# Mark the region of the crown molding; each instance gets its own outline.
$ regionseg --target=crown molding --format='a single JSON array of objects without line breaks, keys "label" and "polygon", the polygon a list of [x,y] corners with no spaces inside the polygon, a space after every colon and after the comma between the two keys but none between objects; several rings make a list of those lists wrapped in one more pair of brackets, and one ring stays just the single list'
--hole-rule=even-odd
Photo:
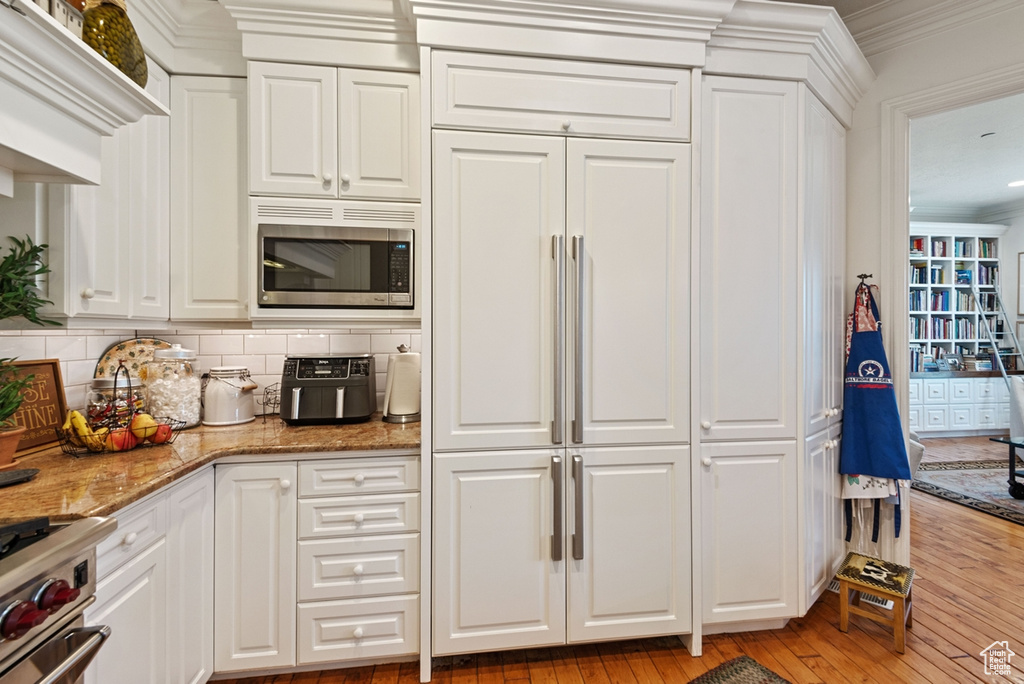
[{"label": "crown molding", "polygon": [[889,0],[852,14],[846,17],[846,24],[864,54],[868,57],[943,33],[1020,6],[1020,0]]},{"label": "crown molding", "polygon": [[710,73],[797,80],[804,82],[845,126],[850,127],[854,107],[875,78],[875,74],[835,10],[828,7],[788,5],[751,0],[739,0],[732,11],[714,32],[708,44],[705,73]]},{"label": "crown molding", "polygon": [[557,3],[538,0],[403,0],[414,18],[419,43],[430,47],[537,55],[587,60],[697,67],[704,65],[706,44],[715,29],[736,4],[736,0],[566,0]]},{"label": "crown molding", "polygon": [[401,10],[396,11],[396,0],[243,0],[219,0],[236,23],[242,37],[242,56],[246,59],[417,71],[419,50],[412,24]]},{"label": "crown molding", "polygon": [[204,75],[223,75],[246,76],[246,66],[242,54],[242,35],[238,30],[233,19],[222,6],[209,0],[137,0],[130,5],[130,18],[148,54],[170,73],[184,73]]}]

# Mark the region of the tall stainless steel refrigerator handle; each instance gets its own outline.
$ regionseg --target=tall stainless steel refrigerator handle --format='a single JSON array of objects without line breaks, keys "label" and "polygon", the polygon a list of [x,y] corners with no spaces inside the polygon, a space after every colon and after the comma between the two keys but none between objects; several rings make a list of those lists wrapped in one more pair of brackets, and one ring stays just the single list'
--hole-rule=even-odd
[{"label": "tall stainless steel refrigerator handle", "polygon": [[552,443],[558,445],[562,444],[564,438],[563,433],[565,418],[564,412],[565,398],[564,394],[565,356],[565,260],[564,237],[560,235],[552,236],[552,256],[555,262],[554,353],[554,408],[552,428]]},{"label": "tall stainless steel refrigerator handle", "polygon": [[553,561],[563,561],[564,513],[564,464],[561,456],[553,456],[552,461],[553,485],[553,528],[551,556]]},{"label": "tall stainless steel refrigerator handle", "polygon": [[583,479],[584,473],[582,455],[573,455],[572,474],[574,482],[574,530],[572,544],[573,548],[572,552],[574,560],[582,560],[584,556],[584,487]]},{"label": "tall stainless steel refrigerator handle", "polygon": [[583,443],[584,397],[583,377],[584,373],[584,342],[585,320],[585,273],[584,264],[585,260],[584,239],[583,235],[574,235],[573,240],[573,255],[576,265],[576,302],[574,380],[574,400],[573,433],[572,438],[574,443]]}]

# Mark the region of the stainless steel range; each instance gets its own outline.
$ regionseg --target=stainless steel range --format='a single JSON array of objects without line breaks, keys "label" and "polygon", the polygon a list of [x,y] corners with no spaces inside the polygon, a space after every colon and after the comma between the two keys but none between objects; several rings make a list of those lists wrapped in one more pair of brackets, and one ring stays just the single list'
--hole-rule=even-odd
[{"label": "stainless steel range", "polygon": [[83,611],[95,601],[96,545],[116,529],[116,519],[95,517],[59,525],[50,525],[48,519],[43,518],[0,528],[0,684],[72,684],[79,681],[82,673],[111,632],[106,626],[84,627]]}]

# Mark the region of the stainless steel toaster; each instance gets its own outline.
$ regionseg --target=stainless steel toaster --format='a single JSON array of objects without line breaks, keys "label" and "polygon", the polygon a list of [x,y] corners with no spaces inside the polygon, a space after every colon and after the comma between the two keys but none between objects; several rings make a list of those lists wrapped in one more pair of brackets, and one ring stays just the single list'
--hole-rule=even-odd
[{"label": "stainless steel toaster", "polygon": [[374,357],[370,354],[354,355],[287,356],[283,368],[281,386],[280,416],[287,424],[331,424],[367,421],[376,409],[376,386]]}]

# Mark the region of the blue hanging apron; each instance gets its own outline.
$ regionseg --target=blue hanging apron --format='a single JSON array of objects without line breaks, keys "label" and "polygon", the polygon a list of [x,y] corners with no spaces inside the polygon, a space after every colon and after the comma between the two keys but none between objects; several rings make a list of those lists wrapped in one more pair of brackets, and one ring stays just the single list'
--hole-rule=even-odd
[{"label": "blue hanging apron", "polygon": [[[882,341],[878,311],[869,286],[863,282],[857,287],[849,341],[849,352],[845,371],[842,443],[840,459],[840,473],[847,477],[908,480],[912,478],[893,384]],[[852,500],[846,499],[847,542],[852,534]],[[877,541],[878,518],[881,499],[875,499],[875,518],[872,541]],[[899,537],[901,521],[899,500],[897,495],[895,518],[895,536]]]}]

